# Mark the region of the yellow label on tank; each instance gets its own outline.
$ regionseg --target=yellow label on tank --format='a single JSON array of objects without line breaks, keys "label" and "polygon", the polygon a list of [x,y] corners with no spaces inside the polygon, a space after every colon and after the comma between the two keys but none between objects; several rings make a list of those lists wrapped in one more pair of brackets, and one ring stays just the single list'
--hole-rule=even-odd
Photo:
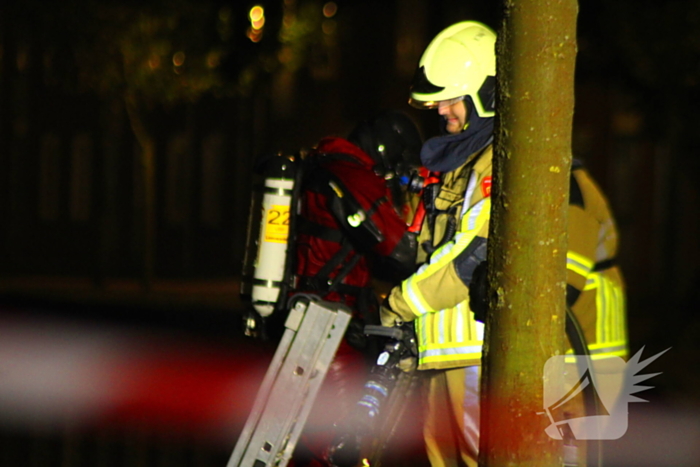
[{"label": "yellow label on tank", "polygon": [[288,238],[289,230],[290,207],[283,205],[272,205],[268,211],[267,211],[264,235],[264,241],[280,243],[286,243]]}]

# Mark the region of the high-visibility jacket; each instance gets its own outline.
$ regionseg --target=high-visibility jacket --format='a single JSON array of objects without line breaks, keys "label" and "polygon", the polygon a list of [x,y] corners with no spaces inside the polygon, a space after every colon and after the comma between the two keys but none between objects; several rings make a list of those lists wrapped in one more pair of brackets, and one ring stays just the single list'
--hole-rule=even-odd
[{"label": "high-visibility jacket", "polygon": [[601,191],[581,165],[574,161],[572,171],[568,220],[569,245],[567,255],[567,301],[581,325],[593,360],[614,356],[626,358],[628,351],[625,293],[624,283],[619,266],[615,263],[618,247],[618,236],[616,227],[608,205]]},{"label": "high-visibility jacket", "polygon": [[[438,249],[418,257],[422,264],[415,273],[393,289],[389,297],[389,306],[403,317],[414,316],[419,350],[418,369],[445,369],[480,364],[483,341],[483,324],[475,321],[468,302],[468,285],[476,265],[485,260],[491,204],[490,200],[492,161],[492,145],[472,155],[460,168],[443,175],[441,188],[434,207],[436,211],[434,226],[429,222],[424,223],[419,239],[422,245],[426,241]],[[625,356],[627,344],[624,301],[624,288],[620,272],[613,262],[617,248],[616,229],[605,199],[582,167],[575,166],[572,175],[572,200],[569,217],[568,288],[567,298],[584,331],[591,352],[597,359],[615,355]]]}]

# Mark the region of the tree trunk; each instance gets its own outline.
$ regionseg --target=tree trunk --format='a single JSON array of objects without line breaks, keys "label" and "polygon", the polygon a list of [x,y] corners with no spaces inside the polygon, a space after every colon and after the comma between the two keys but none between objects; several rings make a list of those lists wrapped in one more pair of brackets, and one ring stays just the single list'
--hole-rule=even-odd
[{"label": "tree trunk", "polygon": [[139,107],[137,97],[132,93],[127,92],[125,100],[131,126],[141,149],[141,165],[143,189],[142,210],[143,215],[142,240],[143,263],[142,278],[142,285],[146,291],[150,291],[154,279],[156,223],[155,196],[155,141],[145,124]]},{"label": "tree trunk", "polygon": [[486,466],[561,466],[561,442],[549,438],[544,430],[550,423],[543,413],[543,376],[546,359],[564,352],[567,228],[568,199],[574,95],[573,91],[576,50],[576,19],[578,8],[576,0],[549,2],[536,0],[508,1],[504,23],[497,42],[498,70],[498,94],[494,178],[493,209],[489,237],[489,277],[493,292],[484,351],[480,464]]}]

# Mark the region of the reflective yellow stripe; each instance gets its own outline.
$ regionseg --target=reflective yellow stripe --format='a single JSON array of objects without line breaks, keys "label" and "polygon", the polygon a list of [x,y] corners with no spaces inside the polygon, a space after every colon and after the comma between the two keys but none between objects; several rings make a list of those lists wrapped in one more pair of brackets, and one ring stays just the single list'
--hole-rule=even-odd
[{"label": "reflective yellow stripe", "polygon": [[601,343],[607,341],[605,332],[607,317],[608,315],[605,300],[605,290],[599,274],[592,274],[589,279],[591,285],[587,284],[585,289],[597,289],[596,294],[596,309],[597,313],[596,320],[596,342]]},{"label": "reflective yellow stripe", "polygon": [[478,202],[467,211],[461,220],[460,230],[466,233],[471,232],[475,235],[488,220],[490,213],[490,198],[484,198]]},{"label": "reflective yellow stripe", "polygon": [[626,339],[626,334],[624,316],[625,304],[623,291],[618,285],[607,279],[601,273],[593,273],[588,279],[587,283],[583,290],[589,290],[596,289],[596,306],[597,310],[596,329],[596,341],[599,343],[607,343]]},{"label": "reflective yellow stripe", "polygon": [[465,307],[463,303],[460,303],[456,308],[456,316],[454,328],[453,341],[459,342],[463,342],[465,338],[464,333],[466,327],[468,322],[468,316],[467,318]]},{"label": "reflective yellow stripe", "polygon": [[483,198],[467,211],[468,215],[464,215],[461,220],[461,231],[466,232],[477,231],[483,225],[490,214],[490,198]]},{"label": "reflective yellow stripe", "polygon": [[432,354],[440,352],[464,352],[464,349],[468,348],[470,353],[473,352],[480,352],[481,347],[483,343],[479,341],[468,341],[457,343],[453,342],[449,343],[439,344],[435,343],[427,345],[423,349],[426,354]]},{"label": "reflective yellow stripe", "polygon": [[481,359],[481,350],[483,343],[483,326],[476,322],[465,301],[461,303],[456,307],[437,313],[430,313],[419,318],[416,322],[416,333],[418,337],[419,363],[445,363],[453,361],[457,362],[465,360]]},{"label": "reflective yellow stripe", "polygon": [[[481,345],[483,342],[483,334],[478,331],[479,324],[472,319],[466,320],[464,315],[457,307],[440,313],[433,313],[426,315],[416,322],[416,334],[418,338],[418,344],[419,350],[434,349],[445,349],[464,346],[465,345]],[[453,325],[445,324],[450,322],[453,318],[457,324]],[[468,338],[464,339],[465,331]]]},{"label": "reflective yellow stripe", "polygon": [[623,340],[627,343],[628,338],[627,335],[626,306],[626,299],[625,294],[622,288],[618,288],[618,295],[617,300],[621,307],[622,311],[619,315],[617,326],[618,332],[616,339]]},{"label": "reflective yellow stripe", "polygon": [[603,343],[598,342],[593,344],[589,344],[589,350],[593,353],[600,353],[605,352],[609,350],[615,350],[618,348],[626,347],[626,340],[619,340],[619,341]]},{"label": "reflective yellow stripe", "polygon": [[[625,348],[601,354],[591,354],[590,359],[594,361],[598,361],[614,357],[627,358],[628,354],[626,346]],[[565,357],[565,363],[575,363],[577,360],[577,356],[567,354]]]},{"label": "reflective yellow stripe", "polygon": [[614,295],[613,286],[607,281],[601,281],[601,290],[603,293],[603,304],[605,307],[605,328],[603,332],[604,335],[603,342],[610,342],[614,339],[616,315]]},{"label": "reflective yellow stripe", "polygon": [[419,353],[419,361],[421,364],[435,362],[445,362],[472,359],[477,359],[481,357],[482,349],[482,343],[478,342],[467,342],[467,343],[444,345],[432,345],[428,348],[422,349]]},{"label": "reflective yellow stripe", "polygon": [[588,276],[584,291],[596,289],[596,343],[589,346],[594,359],[603,358],[610,356],[627,356],[627,337],[625,317],[625,303],[624,292],[620,286],[607,278],[603,273],[593,272]]},{"label": "reflective yellow stripe", "polygon": [[[616,356],[619,357],[627,357],[627,344],[626,340],[618,340],[620,341],[605,343],[597,343],[589,345],[589,350],[592,360],[599,360]],[[567,358],[565,362],[571,362],[575,361],[575,357],[573,355],[573,350],[569,349],[566,353],[566,355],[571,355],[571,358]]]},{"label": "reflective yellow stripe", "polygon": [[441,344],[445,344],[448,332],[449,332],[446,321],[447,313],[435,313],[436,320],[435,324],[437,332],[437,342]]},{"label": "reflective yellow stripe", "polygon": [[418,341],[418,346],[419,350],[425,346],[428,341],[427,336],[427,330],[423,319],[416,319],[415,322],[416,334]]},{"label": "reflective yellow stripe", "polygon": [[572,251],[567,251],[567,269],[568,269],[586,278],[590,273],[595,263],[588,258]]},{"label": "reflective yellow stripe", "polygon": [[435,273],[435,271],[444,267],[448,267],[450,263],[473,239],[475,235],[469,236],[459,233],[455,243],[450,242],[434,252],[429,262],[420,267],[417,272],[412,275],[402,283],[402,290],[406,301],[411,309],[417,316],[421,316],[431,312],[439,311],[433,309],[428,304],[416,283]]},{"label": "reflective yellow stripe", "polygon": [[483,329],[478,328],[466,300],[449,309],[443,310],[435,310],[430,307],[421,291],[419,284],[444,267],[450,267],[454,259],[466,249],[487,223],[490,213],[490,197],[479,201],[465,212],[460,222],[460,229],[453,240],[442,246],[431,255],[428,263],[421,266],[416,273],[402,283],[402,293],[409,307],[418,317],[416,321],[416,335],[418,336],[419,364],[460,362],[466,360],[480,360],[482,347]]},{"label": "reflective yellow stripe", "polygon": [[583,289],[585,291],[595,290],[596,296],[596,322],[595,337],[596,343],[588,346],[593,360],[617,356],[627,356],[627,338],[625,316],[625,300],[622,288],[604,275],[604,273],[593,271],[594,261],[570,250],[567,254],[567,269],[586,277],[586,283]]},{"label": "reflective yellow stripe", "polygon": [[419,364],[425,364],[441,362],[447,362],[467,360],[480,360],[482,355],[480,351],[475,353],[466,353],[458,354],[442,355],[431,357],[425,357],[419,359]]},{"label": "reflective yellow stripe", "polygon": [[429,312],[430,308],[419,289],[415,284],[417,277],[412,275],[402,283],[402,291],[405,299],[412,312],[418,316],[423,316]]},{"label": "reflective yellow stripe", "polygon": [[461,231],[456,234],[454,241],[449,242],[441,247],[432,254],[428,263],[424,264],[412,275],[402,283],[402,291],[407,304],[415,315],[422,316],[428,313],[439,311],[430,307],[417,284],[444,267],[450,267],[450,263],[469,245],[487,222],[490,211],[490,198],[485,198],[476,204],[462,219],[462,228],[467,227],[467,231]]}]

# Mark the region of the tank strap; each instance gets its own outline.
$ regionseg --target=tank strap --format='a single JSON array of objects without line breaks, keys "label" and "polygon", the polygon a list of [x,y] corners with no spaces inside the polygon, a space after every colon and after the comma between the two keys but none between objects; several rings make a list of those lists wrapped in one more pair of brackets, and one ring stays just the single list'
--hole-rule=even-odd
[{"label": "tank strap", "polygon": [[[354,255],[353,259],[346,262],[347,257],[353,252],[353,247],[345,237],[341,243],[341,247],[318,272],[315,277],[319,287],[319,291],[329,292],[335,290],[331,287],[340,285],[342,281],[359,259],[359,255]],[[330,279],[330,275],[338,266],[346,261],[345,265],[333,279]]]},{"label": "tank strap", "polygon": [[615,257],[614,257],[595,263],[595,264],[592,269],[593,272],[598,272],[606,270],[611,268],[615,266],[617,262]]},{"label": "tank strap", "polygon": [[340,243],[343,241],[344,237],[343,233],[338,229],[322,225],[302,217],[299,217],[298,228],[297,232],[300,234],[320,238],[320,239],[336,243]]},{"label": "tank strap", "polygon": [[[319,277],[303,276],[298,278],[297,288],[300,290],[309,290],[318,291],[326,293],[329,291],[323,289],[323,284],[319,284]],[[338,284],[333,291],[345,295],[349,295],[359,297],[363,292],[369,288],[345,284]]]}]

